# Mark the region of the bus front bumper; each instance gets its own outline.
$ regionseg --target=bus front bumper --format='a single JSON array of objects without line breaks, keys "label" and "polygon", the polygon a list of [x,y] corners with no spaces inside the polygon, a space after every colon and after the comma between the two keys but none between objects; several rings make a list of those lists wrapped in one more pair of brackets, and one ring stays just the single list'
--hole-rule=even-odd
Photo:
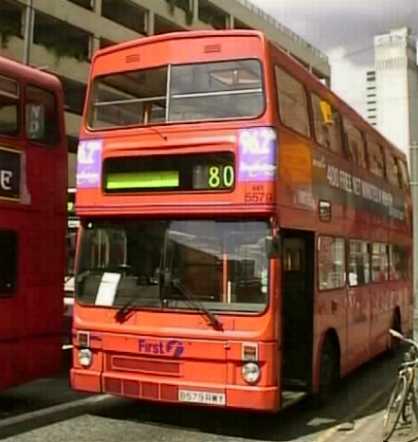
[{"label": "bus front bumper", "polygon": [[223,385],[189,382],[177,379],[174,383],[172,379],[165,379],[137,374],[105,373],[82,369],[72,368],[70,373],[72,389],[97,393],[105,393],[144,400],[212,406],[270,412],[276,412],[279,408],[279,396],[277,387],[265,387],[234,385]]}]

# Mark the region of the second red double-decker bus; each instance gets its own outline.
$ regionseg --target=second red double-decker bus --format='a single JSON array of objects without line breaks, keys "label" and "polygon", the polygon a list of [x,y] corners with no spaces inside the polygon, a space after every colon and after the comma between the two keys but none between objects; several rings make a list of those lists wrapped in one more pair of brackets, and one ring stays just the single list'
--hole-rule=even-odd
[{"label": "second red double-decker bus", "polygon": [[63,308],[63,288],[65,261],[65,251],[67,156],[63,116],[63,92],[59,81],[51,75],[0,57],[0,355],[1,359],[0,384],[1,389],[56,373],[61,366],[62,324]]},{"label": "second red double-decker bus", "polygon": [[326,395],[337,379],[392,345],[387,332],[390,326],[410,333],[412,299],[410,273],[411,230],[406,157],[294,60],[268,42],[262,34],[254,31],[175,33],[142,39],[98,52],[93,61],[78,158],[76,209],[82,224],[78,243],[74,321],[74,363],[70,377],[74,388],[157,401],[193,403],[273,412],[307,393]]}]

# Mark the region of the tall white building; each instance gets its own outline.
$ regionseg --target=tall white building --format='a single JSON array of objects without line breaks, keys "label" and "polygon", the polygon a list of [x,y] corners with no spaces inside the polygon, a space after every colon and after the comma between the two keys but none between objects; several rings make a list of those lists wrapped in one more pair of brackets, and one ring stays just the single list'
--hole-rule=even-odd
[{"label": "tall white building", "polygon": [[401,149],[408,154],[411,145],[418,142],[418,74],[416,40],[412,36],[408,28],[393,29],[387,34],[376,36],[374,40],[375,70],[367,72],[366,101],[366,107],[367,117],[370,123],[375,125],[380,132]]}]

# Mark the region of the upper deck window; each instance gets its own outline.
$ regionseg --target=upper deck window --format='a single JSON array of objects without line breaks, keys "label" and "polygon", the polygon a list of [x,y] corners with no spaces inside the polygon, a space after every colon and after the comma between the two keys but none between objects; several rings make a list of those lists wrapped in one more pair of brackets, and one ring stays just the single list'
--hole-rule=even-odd
[{"label": "upper deck window", "polygon": [[368,138],[367,142],[368,158],[370,171],[374,174],[380,177],[385,177],[385,165],[383,152],[381,146],[374,141]]},{"label": "upper deck window", "polygon": [[347,154],[352,161],[356,162],[359,166],[363,168],[367,168],[367,163],[365,149],[365,145],[363,137],[361,131],[355,127],[349,119],[345,118],[344,119],[343,123]]},{"label": "upper deck window", "polygon": [[0,135],[16,135],[19,131],[19,123],[18,125],[19,117],[19,88],[16,81],[2,76],[0,76]]},{"label": "upper deck window", "polygon": [[391,152],[387,149],[385,150],[386,168],[386,175],[390,184],[394,185],[395,187],[402,188],[400,172],[396,159]]},{"label": "upper deck window", "polygon": [[28,86],[26,92],[26,129],[27,137],[31,140],[43,144],[52,145],[57,143],[59,134],[58,115],[55,97],[53,93],[49,91],[33,86]]},{"label": "upper deck window", "polygon": [[279,113],[283,124],[306,136],[310,135],[309,119],[306,94],[303,85],[283,70],[276,66],[275,71],[278,94]]},{"label": "upper deck window", "polygon": [[315,136],[318,143],[336,153],[342,153],[341,122],[341,118],[339,113],[326,101],[315,94],[311,94],[312,106],[314,121]]},{"label": "upper deck window", "polygon": [[263,111],[264,107],[261,66],[257,60],[238,60],[234,61],[169,66],[109,75],[98,78],[95,82],[89,108],[89,124],[91,128],[97,129],[132,126],[171,122],[213,120],[236,118],[258,117]]}]

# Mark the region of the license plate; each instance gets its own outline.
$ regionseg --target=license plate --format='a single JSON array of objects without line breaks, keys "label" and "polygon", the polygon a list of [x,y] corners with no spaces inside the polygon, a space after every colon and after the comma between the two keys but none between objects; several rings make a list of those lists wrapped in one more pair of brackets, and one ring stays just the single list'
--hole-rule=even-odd
[{"label": "license plate", "polygon": [[225,393],[217,393],[206,391],[179,390],[178,396],[180,401],[185,402],[206,404],[219,405],[225,405]]}]

